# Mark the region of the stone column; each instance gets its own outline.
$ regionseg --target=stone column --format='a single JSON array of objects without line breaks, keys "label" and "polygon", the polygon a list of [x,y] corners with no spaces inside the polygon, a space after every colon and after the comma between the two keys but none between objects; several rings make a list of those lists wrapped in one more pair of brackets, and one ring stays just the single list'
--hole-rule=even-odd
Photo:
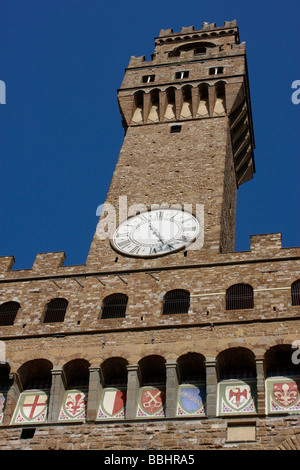
[{"label": "stone column", "polygon": [[48,418],[47,420],[50,424],[58,421],[59,414],[63,398],[66,388],[66,380],[64,371],[62,368],[54,367],[55,368],[51,371],[52,375],[52,383],[50,393],[48,408]]},{"label": "stone column", "polygon": [[179,380],[178,366],[176,361],[167,361],[166,364],[166,417],[171,418],[176,417],[177,399]]},{"label": "stone column", "polygon": [[265,382],[264,367],[264,363],[263,359],[257,359],[256,362],[257,387],[257,413],[260,415],[264,415],[266,414],[265,403]]},{"label": "stone column", "polygon": [[128,375],[127,380],[127,388],[126,411],[126,419],[135,419],[136,416],[138,397],[139,390],[141,385],[141,381],[140,370],[138,365],[133,365],[131,366],[127,366]]},{"label": "stone column", "polygon": [[4,416],[3,425],[9,425],[11,421],[14,412],[20,395],[23,389],[23,387],[19,377],[17,373],[15,374],[10,374],[9,379],[12,383],[12,384],[7,394],[6,398],[6,402],[4,412]]},{"label": "stone column", "polygon": [[180,119],[180,115],[183,103],[183,97],[182,90],[181,88],[175,90],[175,115],[176,119]]},{"label": "stone column", "polygon": [[191,93],[192,91],[192,112],[193,118],[196,118],[198,108],[200,100],[199,94],[199,90],[197,86],[196,88],[192,88]]},{"label": "stone column", "polygon": [[151,98],[150,93],[144,93],[143,96],[143,122],[146,123],[150,112],[151,106]]},{"label": "stone column", "polygon": [[167,96],[166,91],[160,91],[159,94],[159,120],[162,122],[164,119],[164,117],[167,105]]},{"label": "stone column", "polygon": [[97,413],[98,411],[101,393],[103,389],[104,385],[104,380],[102,372],[100,367],[89,367],[89,384],[88,397],[87,412],[87,416],[86,421],[95,421],[97,417]]},{"label": "stone column", "polygon": [[217,386],[218,384],[216,366],[216,358],[208,358],[205,362],[206,368],[206,409],[207,417],[215,417],[217,409]]}]

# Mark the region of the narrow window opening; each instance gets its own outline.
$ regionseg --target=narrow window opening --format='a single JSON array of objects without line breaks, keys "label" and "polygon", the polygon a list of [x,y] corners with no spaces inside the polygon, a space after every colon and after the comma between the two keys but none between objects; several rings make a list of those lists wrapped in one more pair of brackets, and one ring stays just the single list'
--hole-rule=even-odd
[{"label": "narrow window opening", "polygon": [[175,77],[176,79],[180,79],[187,78],[189,75],[189,71],[180,71],[175,73]]},{"label": "narrow window opening", "polygon": [[32,439],[34,436],[36,428],[23,428],[21,432],[20,439]]},{"label": "narrow window opening", "polygon": [[142,79],[143,83],[150,83],[154,82],[155,78],[155,75],[145,75],[147,76],[143,76]]},{"label": "narrow window opening", "polygon": [[194,55],[205,54],[206,52],[206,47],[202,47],[204,46],[196,48],[195,47],[194,54]]},{"label": "narrow window opening", "polygon": [[209,69],[209,75],[215,75],[222,74],[224,70],[224,67],[213,67]]},{"label": "narrow window opening", "polygon": [[300,304],[300,280],[298,280],[294,282],[291,287],[292,305],[295,306],[299,306]]},{"label": "narrow window opening", "polygon": [[181,127],[183,126],[179,125],[173,125],[175,126],[171,126],[170,131],[170,133],[180,133],[181,131]]}]

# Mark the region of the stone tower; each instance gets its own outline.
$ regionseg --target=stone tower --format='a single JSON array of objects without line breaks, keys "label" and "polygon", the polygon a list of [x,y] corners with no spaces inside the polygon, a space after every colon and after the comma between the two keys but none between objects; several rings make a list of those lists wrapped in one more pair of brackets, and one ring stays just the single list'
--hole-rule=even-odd
[{"label": "stone tower", "polygon": [[[133,244],[127,247],[126,253],[140,255],[136,260],[120,257],[116,267],[164,266],[169,263],[180,264],[195,262],[216,256],[220,252],[234,251],[236,195],[237,187],[252,178],[254,171],[253,149],[254,145],[245,48],[245,44],[240,44],[236,22],[226,22],[223,28],[216,28],[214,24],[204,24],[202,30],[196,32],[193,27],[183,28],[179,34],[169,30],[163,30],[155,42],[155,50],[150,62],[145,62],[145,57],[131,58],[118,97],[125,133],[124,142],[107,197],[108,213],[110,205],[116,210],[116,224],[124,219],[123,213],[119,216],[118,207],[126,202],[129,216],[138,210],[142,212],[157,206],[189,208],[192,213],[200,212],[202,238],[184,261],[182,251],[168,258],[154,259],[145,263],[145,252]],[[102,218],[88,257],[88,264],[94,266],[106,264],[108,268],[114,263],[115,255],[103,234]],[[106,223],[111,219],[106,212],[104,219]]]},{"label": "stone tower", "polygon": [[86,262],[78,266],[66,266],[64,252],[38,254],[30,270],[13,270],[14,259],[10,256],[0,258],[0,405],[0,449],[43,449],[164,450],[181,449],[190,451],[231,447],[242,449],[300,448],[299,338],[300,278],[299,248],[281,248],[281,234],[252,235],[249,252],[234,252],[236,199],[238,187],[254,176],[254,142],[245,47],[240,41],[236,21],[219,26],[205,23],[201,29],[162,30],[155,40],[155,50],[149,62],[143,57],[131,58],[117,96],[125,134],[124,141]]}]

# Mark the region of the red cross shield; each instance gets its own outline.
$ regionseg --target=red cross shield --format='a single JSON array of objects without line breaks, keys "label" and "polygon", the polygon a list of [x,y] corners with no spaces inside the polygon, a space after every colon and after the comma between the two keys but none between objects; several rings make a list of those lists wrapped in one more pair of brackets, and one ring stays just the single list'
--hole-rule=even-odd
[{"label": "red cross shield", "polygon": [[46,410],[47,402],[47,398],[46,394],[40,394],[36,393],[34,394],[29,394],[25,396],[21,409],[21,411],[25,418],[29,420],[34,420]]}]

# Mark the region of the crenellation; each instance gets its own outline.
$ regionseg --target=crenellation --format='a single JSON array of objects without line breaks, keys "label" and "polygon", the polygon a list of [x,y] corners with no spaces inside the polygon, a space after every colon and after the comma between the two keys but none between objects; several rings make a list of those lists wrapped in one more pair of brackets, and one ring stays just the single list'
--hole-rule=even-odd
[{"label": "crenellation", "polygon": [[166,29],[161,29],[160,34],[159,32],[159,37],[179,35],[179,34],[196,33],[203,31],[219,30],[223,30],[228,28],[233,29],[231,28],[236,28],[237,30],[237,20],[233,20],[231,21],[225,21],[223,26],[219,26],[217,27],[215,22],[213,23],[205,22],[202,24],[202,28],[200,29],[195,30],[195,26],[181,27],[181,28],[180,32],[174,32],[172,28]]},{"label": "crenellation", "polygon": [[6,276],[5,275],[6,273],[11,270],[15,262],[15,258],[12,256],[4,256],[0,257],[0,277]]},{"label": "crenellation", "polygon": [[277,251],[282,249],[282,234],[280,233],[274,233],[272,234],[271,234],[252,235],[250,239],[251,241],[251,251],[257,253],[268,252],[272,253],[271,252],[275,250]]},{"label": "crenellation", "polygon": [[39,274],[43,274],[50,273],[54,271],[58,268],[62,266],[65,260],[66,256],[64,252],[53,252],[51,253],[38,253],[33,264],[32,269],[32,273],[38,272]]}]

